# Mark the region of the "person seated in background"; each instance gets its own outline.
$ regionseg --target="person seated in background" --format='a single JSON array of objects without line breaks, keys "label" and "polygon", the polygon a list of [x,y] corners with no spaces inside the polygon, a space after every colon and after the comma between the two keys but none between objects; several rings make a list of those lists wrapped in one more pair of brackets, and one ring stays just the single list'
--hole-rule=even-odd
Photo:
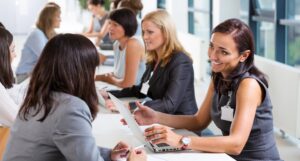
[{"label": "person seated in background", "polygon": [[103,0],[88,0],[88,9],[92,12],[93,16],[91,20],[91,23],[88,30],[82,34],[88,37],[96,37],[95,45],[97,46],[101,46],[99,47],[104,50],[107,49],[111,50],[112,48],[113,43],[110,39],[108,33],[108,22],[109,24],[108,17],[108,13],[105,9],[104,5],[105,1]]},{"label": "person seated in background", "polygon": [[17,114],[19,108],[17,104],[11,97],[8,92],[7,90],[11,88],[13,88],[14,80],[13,72],[11,67],[11,63],[16,56],[15,51],[15,45],[13,41],[13,37],[11,33],[7,30],[3,27],[0,27],[0,80],[0,126],[10,127],[13,123]]},{"label": "person seated in background", "polygon": [[138,24],[137,30],[135,34],[135,36],[139,36],[139,38],[142,36],[141,21],[139,17],[138,16],[138,15],[143,8],[143,4],[142,4],[141,0],[122,0],[118,3],[117,8],[121,8],[123,7],[131,9],[135,14],[137,16],[137,20]]},{"label": "person seated in background", "polygon": [[114,44],[114,71],[115,72],[101,75],[97,75],[95,80],[99,81],[103,81],[112,84],[121,88],[125,88],[130,87],[136,84],[139,84],[142,76],[145,70],[145,56],[144,47],[141,42],[132,36],[135,34],[137,27],[137,22],[135,14],[129,9],[125,8],[120,8],[122,9],[117,9],[111,12],[109,16],[109,35],[112,40],[116,40]]},{"label": "person seated in background", "polygon": [[[175,25],[170,16],[166,11],[160,10],[149,13],[142,19],[142,26],[143,38],[147,52],[147,63],[146,70],[143,75],[140,84],[120,90],[110,91],[110,92],[117,97],[133,97],[150,99],[144,103],[153,109],[164,113],[180,115],[191,115],[195,114],[197,110],[197,106],[195,98],[194,85],[194,72],[191,57],[182,46],[177,37]],[[113,110],[115,107],[110,99],[108,99],[107,94],[103,89],[101,92],[104,98],[107,98],[106,103],[107,107]],[[134,102],[128,104],[132,110],[136,107]]]},{"label": "person seated in background", "polygon": [[56,4],[57,5],[51,4],[47,4],[41,11],[38,18],[36,25],[36,28],[33,29],[27,38],[24,45],[23,50],[22,48],[21,58],[16,70],[16,79],[17,83],[20,83],[30,76],[32,70],[37,62],[42,51],[44,47],[48,40],[49,40],[56,35],[56,33],[54,29],[59,27],[60,25],[61,20],[60,15],[61,14],[60,7]]},{"label": "person seated in background", "polygon": [[[208,91],[204,100],[196,115],[190,116],[181,116],[170,115],[155,111],[137,102],[139,108],[134,114],[138,123],[142,125],[149,125],[155,123],[161,124],[167,126],[153,126],[145,130],[145,136],[155,144],[166,143],[172,146],[184,149],[190,149],[198,151],[221,153],[227,153],[237,160],[276,161],[280,160],[274,137],[273,128],[272,106],[268,89],[268,84],[265,76],[254,64],[255,45],[252,32],[248,26],[240,20],[236,19],[229,19],[216,26],[212,32],[208,53],[209,59],[211,63],[212,76]],[[222,132],[223,136],[206,137],[188,136],[182,136],[172,132],[169,127],[192,130],[197,130],[206,128],[212,121]]]},{"label": "person seated in background", "polygon": [[[126,156],[130,147],[125,143],[121,142],[116,145],[114,149],[109,149],[97,147],[92,134],[92,122],[97,115],[98,108],[97,106],[98,100],[96,92],[94,79],[96,68],[99,64],[97,51],[92,42],[82,35],[66,34],[59,34],[48,41],[33,71],[27,93],[16,120],[11,130],[11,136],[8,142],[4,156],[3,161],[30,161],[34,160],[49,161],[57,160],[62,161],[72,160],[73,161],[107,161],[119,159]],[[145,152],[139,153],[132,149],[131,155],[128,160],[131,161],[137,158],[142,158],[146,156]]]}]

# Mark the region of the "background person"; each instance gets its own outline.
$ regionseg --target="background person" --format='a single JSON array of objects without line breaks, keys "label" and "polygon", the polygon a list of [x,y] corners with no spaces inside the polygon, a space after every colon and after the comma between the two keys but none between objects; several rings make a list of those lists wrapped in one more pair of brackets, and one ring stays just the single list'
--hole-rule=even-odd
[{"label": "background person", "polygon": [[56,4],[57,5],[51,4],[47,4],[42,10],[39,15],[36,25],[36,26],[26,39],[23,49],[22,48],[21,58],[16,70],[16,76],[17,83],[20,83],[30,76],[31,73],[34,67],[37,62],[42,51],[45,45],[48,41],[49,40],[56,35],[56,33],[54,29],[59,27],[60,25],[61,20],[60,15],[61,14],[60,7]]},{"label": "background person", "polygon": [[137,22],[135,14],[129,9],[125,8],[122,8],[112,11],[109,16],[110,21],[109,24],[109,34],[111,39],[115,40],[114,47],[114,71],[115,72],[101,75],[97,75],[95,80],[102,81],[109,83],[121,88],[131,87],[132,85],[139,84],[142,76],[145,70],[145,56],[144,47],[139,40],[132,36],[135,34],[137,27]]},{"label": "background person", "polygon": [[[182,46],[177,37],[175,26],[169,14],[166,11],[160,10],[148,13],[143,19],[142,22],[143,38],[147,53],[147,66],[139,85],[135,85],[129,88],[125,88],[120,91],[109,91],[117,97],[131,97],[144,98],[148,97],[145,104],[153,109],[164,113],[180,115],[187,115],[196,114],[197,108],[194,91],[194,73],[192,64],[192,60],[189,55]],[[109,98],[106,103],[109,108],[114,109],[115,107]],[[134,102],[129,104],[132,110],[136,107]],[[107,93],[102,92],[103,96],[107,98]]]}]

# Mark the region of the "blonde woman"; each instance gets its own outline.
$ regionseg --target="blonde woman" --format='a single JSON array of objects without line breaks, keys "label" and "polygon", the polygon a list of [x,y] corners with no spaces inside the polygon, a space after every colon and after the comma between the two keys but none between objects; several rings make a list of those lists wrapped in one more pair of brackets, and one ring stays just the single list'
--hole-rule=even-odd
[{"label": "blonde woman", "polygon": [[54,29],[59,27],[60,25],[61,20],[60,15],[61,13],[60,8],[57,4],[51,3],[45,6],[41,11],[39,15],[39,17],[37,21],[36,26],[33,30],[29,35],[23,47],[20,62],[16,70],[17,79],[17,83],[20,83],[30,76],[30,74],[38,59],[45,45],[48,41],[50,39],[56,35],[56,33]]},{"label": "blonde woman", "polygon": [[[172,114],[191,115],[196,113],[197,107],[194,92],[194,73],[192,63],[192,59],[182,46],[177,37],[175,25],[167,12],[162,10],[157,10],[146,15],[142,21],[142,28],[143,38],[147,53],[147,63],[146,70],[143,75],[140,84],[129,88],[126,88],[120,91],[111,91],[112,94],[118,97],[134,97],[143,98],[147,97],[150,99],[144,103],[146,105],[155,110],[165,113]],[[135,109],[135,103],[128,103],[131,109]],[[110,108],[114,108],[114,106],[107,99],[107,104]]]}]

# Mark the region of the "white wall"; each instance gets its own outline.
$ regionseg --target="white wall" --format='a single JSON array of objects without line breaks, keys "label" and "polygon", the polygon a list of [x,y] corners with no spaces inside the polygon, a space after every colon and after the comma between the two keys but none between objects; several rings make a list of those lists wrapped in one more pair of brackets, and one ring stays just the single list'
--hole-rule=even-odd
[{"label": "white wall", "polygon": [[188,0],[167,0],[166,3],[166,10],[169,12],[173,19],[175,23],[177,30],[184,33],[188,33]]},{"label": "white wall", "polygon": [[240,18],[240,0],[213,0],[213,28],[221,22],[227,19],[232,18]]},{"label": "white wall", "polygon": [[15,34],[26,34],[30,31],[32,26],[34,26],[36,20],[39,12],[42,7],[48,1],[46,0],[0,0],[0,20],[5,26],[10,31]]}]

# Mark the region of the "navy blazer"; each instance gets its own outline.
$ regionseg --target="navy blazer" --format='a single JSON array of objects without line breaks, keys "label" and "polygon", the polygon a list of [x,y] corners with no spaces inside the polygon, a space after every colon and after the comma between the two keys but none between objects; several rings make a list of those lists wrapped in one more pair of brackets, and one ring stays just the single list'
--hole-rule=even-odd
[{"label": "navy blazer", "polygon": [[[175,52],[169,62],[163,67],[159,64],[156,70],[154,72],[154,64],[148,64],[145,72],[144,73],[140,84],[129,88],[125,88],[121,90],[115,90],[110,92],[117,97],[132,97],[143,98],[148,97],[152,99],[151,101],[148,101],[144,104],[153,109],[164,113],[182,115],[189,115],[197,113],[197,106],[195,97],[194,86],[194,73],[192,64],[192,60],[185,54],[181,52]],[[147,95],[142,94],[140,91],[143,83],[149,81],[150,86]],[[152,70],[153,71],[152,77],[150,78]]]}]

